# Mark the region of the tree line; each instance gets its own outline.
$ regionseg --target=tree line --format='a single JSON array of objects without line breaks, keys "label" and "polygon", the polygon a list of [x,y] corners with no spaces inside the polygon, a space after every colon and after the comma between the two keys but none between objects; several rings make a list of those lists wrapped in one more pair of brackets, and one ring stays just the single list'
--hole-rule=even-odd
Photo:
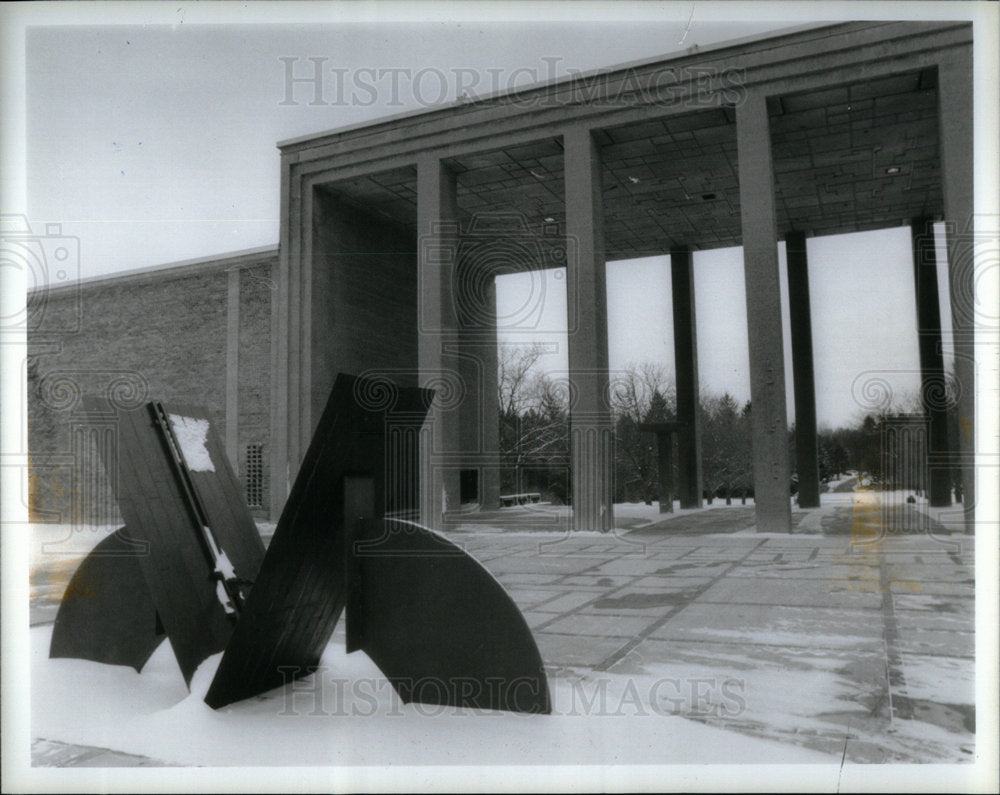
[{"label": "tree line", "polygon": [[[501,493],[542,492],[543,499],[566,504],[571,500],[569,445],[569,385],[536,367],[545,350],[540,344],[500,347],[498,381]],[[673,380],[662,366],[645,362],[611,375],[609,393],[614,431],[614,502],[650,502],[658,498],[657,444],[653,434],[639,429],[642,423],[676,421],[676,394]],[[919,401],[907,396],[877,412],[861,415],[853,425],[818,432],[818,470],[822,481],[835,480],[851,470],[890,488],[921,489],[920,479],[911,473],[905,482],[892,482],[915,468],[903,466],[898,458],[915,453],[886,443],[888,429],[897,427],[901,418],[917,416],[922,412]],[[727,392],[719,394],[701,391],[699,408],[704,499],[744,500],[753,496],[752,402],[741,403]],[[788,429],[789,458],[794,469],[794,425]],[[789,488],[792,495],[797,489],[794,473]],[[673,483],[679,483],[675,455]]]}]

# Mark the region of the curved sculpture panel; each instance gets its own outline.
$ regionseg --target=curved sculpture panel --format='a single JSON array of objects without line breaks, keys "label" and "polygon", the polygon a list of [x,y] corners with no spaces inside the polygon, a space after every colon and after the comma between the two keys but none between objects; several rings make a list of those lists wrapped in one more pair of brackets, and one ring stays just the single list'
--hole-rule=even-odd
[{"label": "curved sculpture panel", "polygon": [[103,540],[88,554],[69,582],[56,616],[50,647],[50,657],[85,659],[108,664],[130,666],[140,672],[146,662],[165,637],[139,562],[140,551],[123,526]]}]

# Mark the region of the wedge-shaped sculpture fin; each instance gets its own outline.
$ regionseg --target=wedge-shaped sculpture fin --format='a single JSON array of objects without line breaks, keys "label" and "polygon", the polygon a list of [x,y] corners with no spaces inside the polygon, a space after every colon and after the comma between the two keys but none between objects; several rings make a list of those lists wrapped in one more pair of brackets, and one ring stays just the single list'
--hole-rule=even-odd
[{"label": "wedge-shaped sculpture fin", "polygon": [[[343,480],[347,473],[361,473],[373,478],[369,503],[412,509],[416,491],[405,486],[415,476],[417,434],[426,414],[432,393],[415,388],[406,389],[382,382],[378,389],[350,376],[338,376],[292,488],[250,595],[205,699],[213,709],[261,693],[314,672],[346,603],[346,543]],[[397,469],[393,484],[387,487],[384,472],[389,454],[385,449],[387,435],[402,444],[393,454]]]}]

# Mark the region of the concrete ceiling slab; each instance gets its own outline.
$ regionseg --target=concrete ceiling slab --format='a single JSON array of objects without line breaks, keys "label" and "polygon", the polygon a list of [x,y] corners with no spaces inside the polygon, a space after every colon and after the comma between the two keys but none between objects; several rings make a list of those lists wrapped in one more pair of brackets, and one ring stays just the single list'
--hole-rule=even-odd
[{"label": "concrete ceiling slab", "polygon": [[[936,71],[932,68],[808,93],[770,97],[768,101],[779,235],[794,229],[814,236],[897,226],[916,216],[941,217],[943,209],[938,148]],[[597,131],[596,136],[602,157],[606,256],[615,259],[664,253],[682,244],[699,250],[740,245],[741,231],[735,113],[732,107],[709,107]],[[540,231],[565,222],[562,142],[559,136],[546,136],[526,144],[452,157],[445,163],[456,172],[460,213],[465,224],[477,213],[521,215],[525,228]],[[411,227],[416,225],[416,168],[406,167],[324,186],[345,200]]]}]

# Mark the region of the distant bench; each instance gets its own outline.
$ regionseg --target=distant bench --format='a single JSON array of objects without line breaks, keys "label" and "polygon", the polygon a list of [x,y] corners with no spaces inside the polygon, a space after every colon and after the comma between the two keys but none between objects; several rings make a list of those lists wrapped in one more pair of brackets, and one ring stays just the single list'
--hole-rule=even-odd
[{"label": "distant bench", "polygon": [[501,507],[508,507],[533,503],[539,503],[541,495],[537,492],[525,493],[506,495],[501,495],[499,498]]}]

